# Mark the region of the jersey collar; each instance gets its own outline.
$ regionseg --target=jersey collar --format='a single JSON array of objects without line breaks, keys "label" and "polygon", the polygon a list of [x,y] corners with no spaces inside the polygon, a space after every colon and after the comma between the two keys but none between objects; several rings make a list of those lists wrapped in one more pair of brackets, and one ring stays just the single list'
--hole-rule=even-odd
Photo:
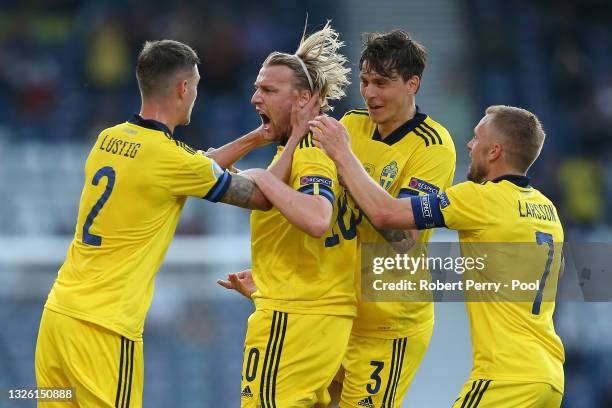
[{"label": "jersey collar", "polygon": [[423,123],[423,121],[427,118],[427,114],[421,113],[417,104],[416,109],[415,116],[396,129],[391,133],[383,140],[382,140],[377,126],[375,129],[371,140],[380,141],[388,145],[392,145],[398,142],[404,138],[407,134]]},{"label": "jersey collar", "polygon": [[501,176],[491,180],[493,183],[497,183],[503,180],[506,180],[520,187],[526,188],[530,187],[530,178],[526,176],[518,175],[503,175]]},{"label": "jersey collar", "polygon": [[129,123],[146,128],[154,130],[160,131],[172,137],[172,133],[168,127],[164,124],[158,121],[150,119],[144,119],[138,114],[134,114],[128,121]]}]

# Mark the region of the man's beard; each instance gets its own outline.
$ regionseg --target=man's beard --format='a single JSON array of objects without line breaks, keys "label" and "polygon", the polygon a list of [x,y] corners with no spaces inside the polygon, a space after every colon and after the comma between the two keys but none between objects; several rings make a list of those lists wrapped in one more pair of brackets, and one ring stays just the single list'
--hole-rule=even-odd
[{"label": "man's beard", "polygon": [[486,173],[485,169],[481,166],[479,166],[473,162],[471,162],[469,167],[467,176],[467,180],[477,183],[481,183],[485,180]]}]

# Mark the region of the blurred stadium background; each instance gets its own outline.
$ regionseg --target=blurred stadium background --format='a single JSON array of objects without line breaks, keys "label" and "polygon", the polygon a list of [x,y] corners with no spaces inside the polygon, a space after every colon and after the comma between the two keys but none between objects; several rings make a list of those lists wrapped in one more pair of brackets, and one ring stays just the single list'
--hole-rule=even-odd
[{"label": "blurred stadium background", "polygon": [[[271,50],[295,51],[307,11],[311,31],[330,18],[342,36],[354,71],[350,97],[336,105],[336,117],[347,109],[363,106],[358,93],[357,65],[361,32],[404,28],[429,49],[429,62],[417,101],[422,110],[445,125],[455,139],[459,162],[455,182],[463,181],[468,158],[465,146],[486,105],[511,103],[538,113],[549,135],[542,155],[531,173],[533,184],[554,200],[563,218],[568,241],[612,242],[612,3],[607,0],[422,0],[336,1],[308,0],[294,6],[283,0],[184,1],[180,2],[131,0],[95,1],[59,0],[0,0],[0,391],[0,408],[35,406],[31,401],[8,401],[7,389],[35,386],[33,356],[41,310],[72,235],[82,183],[84,159],[99,129],[123,121],[140,108],[134,69],[135,57],[146,39],[172,38],[191,44],[202,58],[200,92],[190,127],[177,129],[176,137],[200,149],[223,144],[258,125],[259,119],[249,102],[260,63]],[[156,292],[145,330],[145,407],[238,407],[243,336],[251,304],[217,287],[214,279],[249,266],[248,212],[195,200],[188,201],[175,239],[157,279]],[[612,303],[559,303],[555,321],[567,351],[565,408],[612,408]],[[449,407],[469,373],[471,349],[463,304],[436,304],[437,323],[432,343],[405,402],[406,407]],[[254,153],[241,163],[243,168],[266,165],[270,149]],[[456,240],[454,233],[437,233],[437,240]]]}]

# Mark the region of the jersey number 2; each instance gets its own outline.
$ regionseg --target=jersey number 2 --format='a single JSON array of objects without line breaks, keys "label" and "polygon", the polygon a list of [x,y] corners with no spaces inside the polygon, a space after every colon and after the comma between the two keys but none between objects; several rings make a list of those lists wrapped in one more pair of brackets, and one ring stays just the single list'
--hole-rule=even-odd
[{"label": "jersey number 2", "polygon": [[82,237],[83,243],[94,246],[101,246],[102,241],[102,237],[90,233],[89,230],[94,220],[110,196],[112,192],[115,182],[115,170],[111,167],[107,166],[98,170],[93,177],[92,184],[97,185],[102,177],[107,177],[107,184],[105,190],[102,195],[97,201],[89,213],[83,226]]}]

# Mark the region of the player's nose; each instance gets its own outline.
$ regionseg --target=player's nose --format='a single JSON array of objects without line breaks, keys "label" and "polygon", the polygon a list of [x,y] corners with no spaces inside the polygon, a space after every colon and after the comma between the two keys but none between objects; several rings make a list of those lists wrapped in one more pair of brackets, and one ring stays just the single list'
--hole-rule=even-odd
[{"label": "player's nose", "polygon": [[363,96],[366,101],[368,101],[375,97],[375,93],[373,89],[373,87],[365,85],[362,88]]},{"label": "player's nose", "polygon": [[468,151],[471,152],[473,147],[473,140],[472,138],[469,142],[468,140],[467,147]]},{"label": "player's nose", "polygon": [[259,90],[256,90],[253,94],[251,98],[251,104],[252,104],[256,105],[262,103],[262,99]]}]

